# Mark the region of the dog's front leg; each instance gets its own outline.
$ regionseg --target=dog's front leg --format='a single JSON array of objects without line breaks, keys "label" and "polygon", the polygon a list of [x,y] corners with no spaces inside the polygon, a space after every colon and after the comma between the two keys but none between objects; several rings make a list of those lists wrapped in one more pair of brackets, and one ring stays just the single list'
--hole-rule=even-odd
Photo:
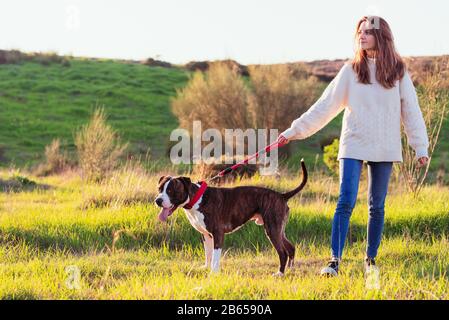
[{"label": "dog's front leg", "polygon": [[222,248],[224,240],[224,234],[220,233],[214,233],[213,236],[213,246],[214,248],[212,257],[211,270],[212,273],[218,273],[220,270],[220,261]]},{"label": "dog's front leg", "polygon": [[211,267],[211,264],[214,246],[214,241],[212,236],[208,234],[204,234],[203,237],[203,241],[205,253],[205,266],[203,267],[207,268]]}]

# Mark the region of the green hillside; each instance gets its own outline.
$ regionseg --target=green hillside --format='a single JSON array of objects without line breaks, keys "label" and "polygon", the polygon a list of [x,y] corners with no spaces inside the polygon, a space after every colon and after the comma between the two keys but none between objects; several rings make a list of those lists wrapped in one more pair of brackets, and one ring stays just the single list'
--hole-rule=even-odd
[{"label": "green hillside", "polygon": [[0,143],[5,150],[3,165],[13,162],[18,165],[30,164],[42,159],[45,146],[54,138],[59,137],[65,141],[64,146],[74,151],[73,133],[76,128],[87,122],[94,105],[104,105],[111,124],[125,140],[130,142],[130,152],[144,154],[150,148],[153,155],[158,156],[164,153],[168,140],[168,135],[178,124],[176,119],[169,110],[169,98],[175,95],[175,90],[185,85],[188,79],[188,73],[181,69],[170,69],[158,67],[149,67],[145,65],[107,61],[70,60],[70,67],[59,64],[42,65],[38,63],[30,62],[19,64],[0,65]]},{"label": "green hillside", "polygon": [[[76,58],[67,63],[51,63],[47,65],[38,62],[28,61],[17,64],[5,64],[0,66],[0,166],[4,167],[13,164],[20,167],[35,164],[43,160],[45,146],[55,138],[61,138],[65,149],[74,152],[73,134],[76,128],[87,122],[95,105],[104,105],[111,125],[115,128],[124,140],[130,142],[129,153],[145,155],[149,148],[152,159],[159,159],[164,157],[168,149],[170,132],[178,126],[178,122],[170,110],[170,97],[174,96],[177,88],[186,86],[190,72],[182,68],[150,67],[142,64],[110,60],[97,60]],[[322,152],[321,145],[333,137],[339,137],[343,114],[339,114],[330,124],[313,136],[303,141],[295,141],[290,144],[293,156],[289,161],[289,166],[297,168],[301,156],[309,163],[314,163],[316,155]],[[447,162],[445,155],[449,149],[449,142],[443,139],[430,169],[438,168],[443,162]],[[449,121],[446,120],[442,136],[449,131]],[[318,165],[323,165],[322,157],[318,157]],[[322,83],[323,90],[327,84]]]}]

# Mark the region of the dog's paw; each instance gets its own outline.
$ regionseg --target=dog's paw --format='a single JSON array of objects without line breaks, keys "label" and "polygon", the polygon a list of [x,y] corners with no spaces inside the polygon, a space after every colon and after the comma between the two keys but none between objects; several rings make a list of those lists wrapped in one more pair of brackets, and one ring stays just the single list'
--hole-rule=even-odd
[{"label": "dog's paw", "polygon": [[274,277],[278,277],[279,278],[284,276],[284,273],[283,273],[279,271],[271,275]]}]

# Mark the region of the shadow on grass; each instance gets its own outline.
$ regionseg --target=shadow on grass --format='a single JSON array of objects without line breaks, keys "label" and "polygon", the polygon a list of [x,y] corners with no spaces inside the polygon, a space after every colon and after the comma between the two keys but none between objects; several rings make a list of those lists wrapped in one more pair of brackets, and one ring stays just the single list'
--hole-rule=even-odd
[{"label": "shadow on grass", "polygon": [[27,192],[37,190],[49,190],[55,188],[51,186],[46,184],[40,184],[28,179],[24,177],[19,176],[5,180],[0,179],[0,192],[8,193],[11,192]]},{"label": "shadow on grass", "polygon": [[[138,249],[163,248],[174,250],[202,250],[203,247],[200,234],[184,219],[177,219],[165,224],[156,224],[152,226],[140,226],[136,229],[120,233],[113,245],[114,233],[125,228],[120,224],[95,226],[76,224],[49,227],[44,224],[31,228],[10,227],[0,228],[0,245],[11,245],[24,244],[28,247],[43,250],[55,250],[76,253],[80,253],[96,251],[111,251],[115,249],[132,250]],[[437,215],[390,221],[385,220],[384,237],[405,237],[412,241],[428,241],[448,235],[449,215],[445,212],[441,212]],[[290,217],[286,230],[287,238],[296,244],[322,246],[329,246],[332,220],[323,216],[304,216],[296,215]],[[231,234],[225,236],[225,248],[236,248],[254,252],[273,248],[265,234],[264,228],[250,221],[241,229]],[[366,240],[366,225],[351,223],[348,241],[352,243]]]},{"label": "shadow on grass", "polygon": [[42,298],[36,293],[35,292],[23,289],[20,289],[18,292],[14,293],[8,293],[2,296],[0,296],[0,299],[5,300],[37,300]]}]

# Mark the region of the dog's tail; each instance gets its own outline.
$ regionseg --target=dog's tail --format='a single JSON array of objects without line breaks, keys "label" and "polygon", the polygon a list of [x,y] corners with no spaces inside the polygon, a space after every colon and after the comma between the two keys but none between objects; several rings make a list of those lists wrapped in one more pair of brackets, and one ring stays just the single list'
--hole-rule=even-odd
[{"label": "dog's tail", "polygon": [[283,198],[286,200],[290,199],[292,197],[302,190],[305,185],[307,181],[308,176],[306,167],[304,161],[304,159],[301,159],[301,166],[303,174],[303,178],[301,184],[296,188],[288,192],[282,194]]}]

